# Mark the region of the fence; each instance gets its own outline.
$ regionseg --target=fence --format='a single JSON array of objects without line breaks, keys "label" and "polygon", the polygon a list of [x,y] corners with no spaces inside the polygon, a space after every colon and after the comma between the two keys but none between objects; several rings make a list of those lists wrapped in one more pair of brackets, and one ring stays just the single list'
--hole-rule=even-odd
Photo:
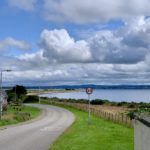
[{"label": "fence", "polygon": [[[122,124],[127,126],[128,127],[133,127],[132,122],[132,120],[125,114],[115,114],[107,112],[104,111],[99,109],[100,110],[98,110],[94,108],[90,108],[91,114],[92,114],[98,117],[112,121],[116,123]],[[65,102],[51,101],[43,100],[49,103],[50,104],[56,104],[68,106],[78,109],[83,111],[88,112],[88,104],[76,103]]]}]

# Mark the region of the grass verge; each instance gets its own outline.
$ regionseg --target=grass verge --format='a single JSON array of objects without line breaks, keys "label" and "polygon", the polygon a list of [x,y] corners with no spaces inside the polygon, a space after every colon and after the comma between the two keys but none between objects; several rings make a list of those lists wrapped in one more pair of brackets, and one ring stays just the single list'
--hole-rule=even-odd
[{"label": "grass verge", "polygon": [[134,149],[133,142],[133,129],[117,124],[99,118],[92,115],[91,118],[91,124],[89,127],[87,124],[87,113],[73,108],[68,107],[64,107],[66,108],[72,112],[73,112],[76,118],[75,122],[71,125],[72,126],[58,138],[51,146],[49,150],[85,150],[83,149],[90,150],[132,150]]},{"label": "grass verge", "polygon": [[28,113],[30,114],[30,118],[28,119],[22,118],[22,116],[16,116],[15,111],[12,107],[9,106],[7,112],[4,112],[6,113],[2,116],[2,120],[0,120],[0,126],[10,125],[15,124],[26,121],[30,119],[36,118],[40,113],[41,111],[41,109],[34,107],[28,106],[24,106],[24,107],[21,112],[22,113]]}]

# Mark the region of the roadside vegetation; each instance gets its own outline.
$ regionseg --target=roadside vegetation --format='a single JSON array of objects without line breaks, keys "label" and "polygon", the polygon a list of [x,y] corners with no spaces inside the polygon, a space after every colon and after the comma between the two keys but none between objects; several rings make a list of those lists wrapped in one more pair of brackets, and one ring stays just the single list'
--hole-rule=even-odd
[{"label": "roadside vegetation", "polygon": [[38,108],[33,107],[24,105],[24,102],[31,97],[26,96],[27,92],[26,87],[17,85],[11,89],[7,90],[8,100],[7,98],[8,104],[3,108],[3,112],[2,117],[0,121],[0,126],[11,125],[11,124],[15,124],[26,121],[32,119],[36,117],[40,114],[41,110]]},{"label": "roadside vegetation", "polygon": [[[107,100],[99,99],[93,99],[95,100],[91,100],[91,104],[94,105],[101,105],[114,106],[123,107],[132,108],[136,108],[134,109],[139,108],[150,108],[150,103],[138,102],[140,103],[134,102],[128,102],[124,101],[120,102],[116,102]],[[64,99],[62,98],[60,99],[56,97],[50,98],[44,97],[42,98],[46,100],[48,99],[61,102],[65,101],[66,102],[79,103],[83,103],[88,104],[88,100],[86,99]]]},{"label": "roadside vegetation", "polygon": [[[134,102],[124,102],[126,101],[120,102],[113,102],[108,100],[96,99],[91,101],[91,107],[98,110],[98,109],[107,112],[115,114],[119,114],[118,113],[127,115],[130,119],[134,119],[136,117],[140,117],[142,115],[150,116],[150,103],[138,102],[140,103]],[[45,100],[57,102],[64,102],[84,104],[88,104],[88,100],[84,99],[60,99],[55,97],[51,98],[44,97],[41,99]]]},{"label": "roadside vegetation", "polygon": [[1,120],[0,121],[0,126],[10,125],[15,124],[26,121],[32,119],[36,117],[40,114],[41,110],[39,108],[28,106],[24,106],[21,111],[17,112],[16,111],[14,108],[15,107],[9,106],[8,105],[7,111],[5,111],[3,115]]},{"label": "roadside vegetation", "polygon": [[64,107],[74,113],[76,119],[75,121],[70,128],[59,137],[53,144],[49,150],[84,150],[82,149],[91,150],[132,150],[134,149],[133,142],[133,130],[132,128],[128,128],[124,126],[107,121],[99,118],[92,115],[91,118],[91,124],[92,125],[88,126],[87,121],[87,113],[70,107]]}]

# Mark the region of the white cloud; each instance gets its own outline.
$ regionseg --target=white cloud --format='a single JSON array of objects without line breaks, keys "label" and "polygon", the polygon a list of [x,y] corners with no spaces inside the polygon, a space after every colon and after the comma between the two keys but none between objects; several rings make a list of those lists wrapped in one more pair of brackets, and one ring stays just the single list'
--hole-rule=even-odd
[{"label": "white cloud", "polygon": [[77,0],[73,1],[67,0],[44,0],[44,13],[45,17],[47,20],[58,21],[65,21],[65,20],[77,23],[87,23],[96,22],[107,21],[113,19],[127,19],[140,15],[149,16],[150,12],[150,1],[148,0],[112,0],[114,1],[106,0]]},{"label": "white cloud", "polygon": [[19,67],[21,66],[22,70],[27,70],[25,71],[30,70],[38,70],[43,69],[43,68],[48,66],[48,62],[46,58],[44,57],[43,56],[43,51],[37,51],[39,52],[28,54],[29,53],[23,54],[17,57],[18,59],[18,63],[20,64]]},{"label": "white cloud", "polygon": [[27,11],[32,11],[33,10],[35,5],[37,1],[38,0],[8,0],[8,4],[13,7],[14,7]]},{"label": "white cloud", "polygon": [[43,30],[40,39],[39,50],[35,53],[30,54],[26,53],[21,55],[16,58],[12,57],[0,59],[1,65],[5,68],[11,68],[15,71],[11,73],[12,76],[7,75],[3,78],[10,80],[15,80],[15,82],[21,82],[27,84],[31,84],[33,83],[46,85],[65,84],[85,84],[89,83],[102,84],[117,84],[124,83],[128,84],[133,83],[146,84],[150,83],[149,74],[150,76],[150,40],[150,19],[143,17],[138,17],[131,21],[127,22],[125,26],[121,29],[116,31],[111,31],[105,30],[101,31],[97,31],[94,36],[91,37],[87,40],[76,40],[72,37],[69,34],[66,29],[56,30]]},{"label": "white cloud", "polygon": [[41,34],[41,39],[40,46],[43,50],[43,56],[47,58],[52,62],[63,62],[61,63],[67,62],[65,63],[85,62],[90,61],[91,57],[89,49],[88,44],[87,42],[83,40],[77,41],[70,37],[68,33],[65,29],[60,29],[62,30],[54,30],[50,31],[48,30],[44,30]]},{"label": "white cloud", "polygon": [[149,38],[150,40],[150,19],[146,19],[143,17],[139,17],[126,24],[121,30],[115,31],[103,30],[95,32],[93,36],[88,39],[75,41],[74,38],[70,37],[69,33],[65,29],[57,30],[44,30],[41,34],[40,47],[43,52],[43,56],[51,63],[89,63],[91,62],[109,64],[135,64],[144,61],[147,54],[149,53],[150,45]]},{"label": "white cloud", "polygon": [[150,41],[149,43],[150,35],[150,18],[145,19],[145,17],[143,16],[139,17],[137,17],[128,22],[125,28],[124,35],[123,43],[127,44],[129,46],[135,48],[133,47],[138,48],[149,48],[150,46]]},{"label": "white cloud", "polygon": [[2,40],[0,40],[0,51],[2,51],[7,50],[7,49],[12,47],[24,50],[26,50],[30,49],[30,45],[27,43],[26,42],[17,40],[11,37],[8,37]]}]

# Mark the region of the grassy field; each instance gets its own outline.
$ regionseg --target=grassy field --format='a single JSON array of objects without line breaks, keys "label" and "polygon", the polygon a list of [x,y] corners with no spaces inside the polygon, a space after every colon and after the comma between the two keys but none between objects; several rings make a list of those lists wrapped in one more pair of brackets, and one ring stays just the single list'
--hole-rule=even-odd
[{"label": "grassy field", "polygon": [[75,122],[73,123],[71,127],[58,138],[53,144],[49,150],[85,150],[83,149],[90,150],[132,150],[134,149],[133,142],[133,129],[125,127],[121,125],[117,124],[107,121],[101,119],[94,116],[91,116],[91,124],[89,127],[87,124],[87,113],[77,110],[76,109],[67,107],[67,109],[68,109],[75,114],[76,118]]},{"label": "grassy field", "polygon": [[[22,118],[20,117],[16,117],[14,113],[15,113],[15,111],[12,107],[8,107],[7,113],[6,111],[2,117],[2,120],[0,120],[0,126],[10,125],[12,124],[16,124],[27,120],[20,119]],[[36,117],[40,114],[41,110],[38,108],[29,106],[25,106],[22,110],[21,113],[30,113],[30,119],[32,119]]]}]

